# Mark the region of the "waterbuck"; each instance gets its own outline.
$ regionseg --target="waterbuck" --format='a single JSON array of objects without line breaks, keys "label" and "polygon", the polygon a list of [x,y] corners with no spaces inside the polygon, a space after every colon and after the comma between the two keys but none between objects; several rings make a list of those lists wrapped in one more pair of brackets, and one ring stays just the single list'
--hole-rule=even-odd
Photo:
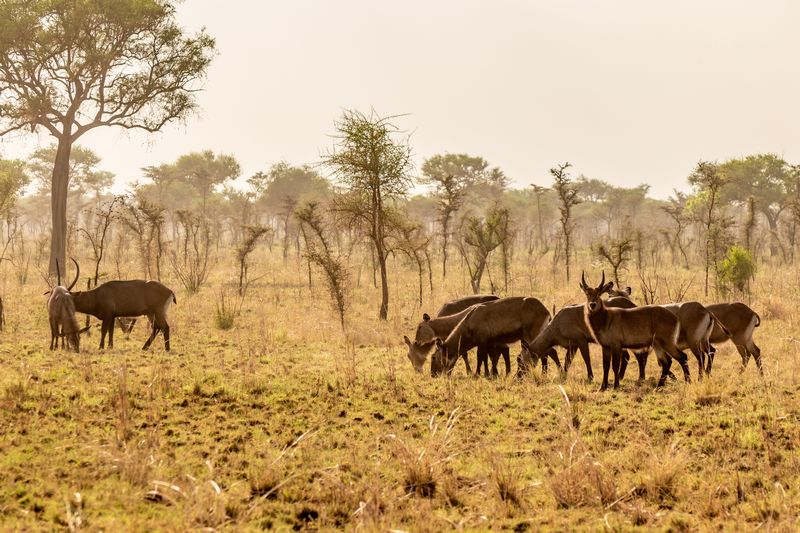
[{"label": "waterbuck", "polygon": [[[707,308],[698,302],[694,301],[687,302],[665,304],[659,305],[674,314],[678,317],[680,328],[677,343],[678,348],[682,350],[689,349],[697,359],[699,379],[702,379],[705,369],[705,360],[710,351],[711,346],[709,341],[714,328],[718,327],[723,336],[731,334],[724,325],[720,324],[715,315]],[[647,352],[643,352],[636,355],[639,363],[639,382],[644,380]],[[626,290],[610,290],[609,294],[627,298],[630,298],[632,290],[629,286]],[[622,358],[620,374],[624,376],[627,360]]]},{"label": "waterbuck", "polygon": [[680,328],[678,319],[671,311],[659,306],[645,306],[628,309],[610,308],[605,305],[602,295],[612,289],[613,283],[606,284],[604,272],[601,282],[595,289],[587,285],[583,273],[580,286],[587,299],[584,309],[587,327],[595,341],[608,349],[603,351],[603,365],[604,375],[600,391],[607,389],[609,365],[613,364],[615,379],[614,387],[618,388],[621,353],[623,348],[639,349],[653,347],[662,369],[658,386],[663,386],[668,375],[672,357],[680,363],[686,382],[690,381],[687,355],[676,347]]},{"label": "waterbuck", "polygon": [[[758,314],[745,304],[740,302],[712,304],[705,307],[718,319],[719,324],[715,324],[709,340],[712,344],[724,342],[729,339],[734,343],[742,359],[742,370],[746,368],[750,355],[754,358],[759,373],[763,374],[760,348],[753,342],[753,333],[755,328],[760,326],[761,320]],[[710,374],[716,349],[712,345],[708,357],[706,372]],[[726,331],[722,329],[723,324]]]},{"label": "waterbuck", "polygon": [[66,339],[67,345],[76,352],[80,353],[79,344],[79,338],[81,331],[75,316],[75,304],[67,288],[61,286],[57,286],[52,289],[47,303],[48,309],[48,313],[51,335],[50,350],[55,350],[58,346],[58,341],[61,337],[63,346],[63,339]]},{"label": "waterbuck", "polygon": [[[507,344],[523,339],[529,342],[533,340],[549,322],[551,317],[545,306],[537,298],[509,297],[471,307],[445,340],[436,339],[437,349],[432,358],[431,373],[434,376],[451,371],[459,356],[476,346]],[[547,368],[546,356],[550,356],[561,371],[561,365],[555,350],[551,349],[546,355],[542,355],[542,366],[545,373]]]},{"label": "waterbuck", "polygon": [[[427,313],[423,315],[423,319],[417,327],[413,343],[407,336],[402,337],[408,348],[408,357],[414,367],[418,372],[422,372],[424,363],[434,345],[437,338],[445,339],[463,317],[467,309],[476,304],[497,300],[498,296],[490,295],[472,295],[445,303],[439,310],[436,318],[431,319]],[[478,365],[476,369],[476,376],[480,373],[482,363],[488,376],[487,354],[492,360],[492,372],[497,376],[497,363],[499,356],[503,355],[506,365],[506,373],[510,373],[510,359],[508,347],[504,345],[478,348]],[[467,372],[472,373],[466,353],[463,354]]]},{"label": "waterbuck", "polygon": [[[75,352],[79,352],[79,335],[86,330],[81,330],[75,317],[75,304],[69,291],[74,287],[78,280],[79,269],[73,282],[66,288],[62,286],[58,261],[56,261],[57,279],[57,286],[51,289],[47,305],[48,309],[48,316],[51,333],[50,351],[57,348],[59,339],[63,348],[65,339],[68,347],[72,348]],[[77,266],[77,262],[73,258],[72,260]]]},{"label": "waterbuck", "polygon": [[148,349],[159,331],[163,331],[165,350],[170,351],[170,329],[167,320],[168,307],[173,303],[177,303],[174,293],[169,288],[157,281],[128,280],[124,281],[108,281],[91,290],[71,293],[74,301],[76,311],[94,316],[102,321],[100,347],[104,349],[106,333],[109,338],[109,348],[113,348],[113,337],[115,317],[135,317],[146,315],[153,324],[152,333],[141,349]]},{"label": "waterbuck", "polygon": [[[566,349],[564,372],[567,373],[571,365],[576,350],[579,350],[586,366],[588,380],[593,381],[593,372],[590,357],[589,344],[595,342],[587,327],[584,315],[584,304],[576,304],[567,306],[558,311],[542,332],[531,343],[523,342],[523,348],[529,351],[534,361],[553,347],[558,346]],[[631,308],[636,307],[635,303],[625,297],[613,297],[605,301],[606,307]],[[623,358],[629,357],[628,351],[623,351]]]}]

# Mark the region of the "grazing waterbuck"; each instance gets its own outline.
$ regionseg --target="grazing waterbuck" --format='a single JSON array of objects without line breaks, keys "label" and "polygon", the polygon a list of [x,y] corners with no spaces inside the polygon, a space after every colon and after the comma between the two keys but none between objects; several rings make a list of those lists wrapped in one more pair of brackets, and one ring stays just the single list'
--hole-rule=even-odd
[{"label": "grazing waterbuck", "polygon": [[[428,355],[433,348],[437,338],[445,339],[463,317],[467,309],[474,305],[499,299],[499,297],[492,295],[472,295],[445,303],[439,310],[436,317],[432,319],[429,315],[424,314],[422,322],[418,324],[413,342],[406,336],[402,337],[408,348],[408,357],[414,367],[418,372],[422,372],[424,363]],[[506,367],[506,373],[510,373],[510,358],[508,346],[502,345],[485,347],[478,346],[478,365],[476,369],[476,376],[480,373],[482,363],[487,376],[488,374],[488,364],[487,359],[491,356],[492,364],[492,373],[497,376],[497,363],[500,355],[504,356]],[[472,373],[466,353],[463,354],[467,372]]]},{"label": "grazing waterbuck", "polygon": [[[80,352],[80,334],[86,330],[81,330],[75,317],[75,304],[69,291],[74,287],[78,280],[79,268],[74,281],[66,288],[61,285],[60,268],[56,260],[57,280],[57,286],[51,289],[47,305],[48,309],[48,316],[51,333],[50,351],[56,349],[60,338],[62,347],[66,339],[67,346],[71,348],[76,352]],[[77,262],[72,259],[77,266]]]},{"label": "grazing waterbuck", "polygon": [[126,280],[122,281],[108,281],[91,290],[71,293],[76,311],[94,316],[102,321],[100,347],[104,349],[106,333],[109,338],[109,348],[113,348],[114,323],[117,317],[130,317],[147,316],[153,324],[152,333],[141,349],[148,349],[158,333],[163,331],[165,350],[170,351],[170,329],[167,319],[168,310],[171,304],[177,303],[173,291],[158,281]]},{"label": "grazing waterbuck", "polygon": [[606,284],[604,272],[602,280],[596,288],[588,287],[583,273],[580,286],[587,299],[584,310],[587,327],[596,342],[609,350],[603,350],[603,365],[604,375],[601,390],[607,390],[609,365],[613,364],[615,379],[614,388],[619,386],[621,352],[623,348],[638,349],[653,347],[662,369],[658,384],[662,387],[666,380],[671,364],[671,357],[678,361],[684,373],[685,381],[690,382],[687,355],[676,347],[680,328],[678,319],[672,312],[659,306],[645,306],[628,309],[610,308],[605,305],[602,295],[612,289],[613,283]]},{"label": "grazing waterbuck", "polygon": [[[471,307],[445,340],[436,339],[437,349],[432,358],[431,373],[434,376],[451,371],[459,356],[476,346],[483,346],[513,343],[521,340],[532,341],[550,321],[551,315],[545,306],[538,299],[530,297],[508,297]],[[542,357],[543,372],[547,369],[546,357],[550,356],[561,371],[561,365],[555,350],[551,350]]]}]

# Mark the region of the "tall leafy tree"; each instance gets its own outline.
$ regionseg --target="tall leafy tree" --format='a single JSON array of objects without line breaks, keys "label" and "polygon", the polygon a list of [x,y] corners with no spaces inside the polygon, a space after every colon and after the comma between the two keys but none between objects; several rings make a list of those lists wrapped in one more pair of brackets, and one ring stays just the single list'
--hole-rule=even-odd
[{"label": "tall leafy tree", "polygon": [[27,166],[23,161],[17,160],[8,160],[0,158],[0,217],[7,218],[16,204],[19,195],[25,187],[30,181],[30,177],[27,171]]},{"label": "tall leafy tree", "polygon": [[[96,197],[107,191],[113,185],[114,173],[98,169],[102,159],[91,149],[76,144],[72,148],[69,159],[69,191],[81,195],[92,192]],[[45,191],[50,190],[53,169],[57,154],[57,146],[53,144],[49,146],[38,149],[32,153],[29,159],[29,169],[34,178],[38,183],[40,190]]]},{"label": "tall leafy tree", "polygon": [[720,209],[720,199],[722,188],[727,184],[727,179],[717,163],[704,161],[700,161],[689,177],[689,181],[698,192],[687,207],[695,211],[697,218],[703,227],[705,247],[704,252],[705,282],[705,295],[708,296],[709,282],[709,273],[712,265],[716,268],[720,241],[726,225]]},{"label": "tall leafy tree", "polygon": [[171,165],[170,171],[175,178],[182,179],[196,190],[201,199],[203,213],[206,209],[208,198],[216,187],[238,177],[241,172],[240,165],[232,155],[220,154],[215,154],[210,149],[200,152],[193,152],[179,157],[175,163]]},{"label": "tall leafy tree", "polygon": [[780,156],[768,153],[747,156],[743,158],[732,159],[720,165],[719,169],[727,178],[727,183],[722,193],[722,201],[735,201],[744,206],[751,202],[754,209],[762,214],[767,221],[770,231],[770,255],[775,258],[779,255],[781,248],[778,226],[780,215],[789,204],[791,188],[791,168]]},{"label": "tall leafy tree", "polygon": [[103,126],[115,126],[131,130],[158,131],[167,123],[186,118],[196,109],[195,95],[211,61],[215,47],[214,40],[203,30],[194,35],[186,35],[175,20],[175,3],[169,0],[6,0],[0,3],[0,136],[23,130],[45,130],[55,138],[57,146],[51,181],[52,234],[49,269],[54,274],[57,260],[65,265],[67,195],[70,181],[69,164],[73,144],[87,132]]},{"label": "tall leafy tree", "polygon": [[464,154],[439,154],[425,160],[421,168],[422,174],[421,183],[433,185],[436,198],[442,235],[442,268],[443,278],[446,278],[447,269],[448,249],[451,232],[451,224],[454,214],[462,207],[468,188],[482,179],[488,168],[488,163],[485,159]]},{"label": "tall leafy tree", "polygon": [[334,147],[323,155],[323,161],[347,191],[335,199],[333,207],[337,212],[362,229],[373,245],[378,259],[381,281],[381,303],[378,316],[382,320],[387,320],[389,297],[388,276],[386,264],[390,248],[387,241],[391,222],[391,211],[395,200],[406,197],[411,181],[410,174],[413,169],[410,147],[406,139],[399,138],[399,129],[392,122],[393,117],[381,117],[373,111],[369,115],[353,110],[347,110],[335,124],[337,141]]},{"label": "tall leafy tree", "polygon": [[283,247],[283,254],[284,258],[288,257],[289,241],[292,231],[290,231],[295,212],[298,206],[311,202],[320,202],[329,194],[330,184],[317,171],[307,165],[299,166],[294,166],[284,162],[275,163],[266,173],[258,173],[247,180],[255,190],[261,191],[261,202],[268,212],[279,215],[283,223],[284,242]]}]

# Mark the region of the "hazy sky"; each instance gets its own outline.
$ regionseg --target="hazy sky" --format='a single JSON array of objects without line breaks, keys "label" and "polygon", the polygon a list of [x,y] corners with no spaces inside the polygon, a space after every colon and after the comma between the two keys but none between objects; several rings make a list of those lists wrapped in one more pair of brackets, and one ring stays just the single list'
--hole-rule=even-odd
[{"label": "hazy sky", "polygon": [[[233,154],[241,161],[244,178],[281,159],[295,164],[316,163],[322,150],[332,145],[333,122],[345,108],[374,109],[381,115],[409,114],[396,122],[410,133],[417,163],[439,152],[463,152],[481,156],[504,169],[518,187],[550,183],[548,169],[558,162],[571,161],[575,172],[621,185],[652,184],[652,195],[665,198],[674,187],[685,187],[685,177],[699,159],[721,159],[767,150],[800,163],[800,2],[719,0],[655,2],[631,1],[437,0],[392,2],[379,0],[257,1],[186,0],[179,8],[179,19],[189,30],[205,26],[217,40],[219,54],[211,68],[204,92],[199,95],[200,115],[151,136],[112,129],[94,130],[80,141],[103,156],[105,167],[126,182],[141,178],[140,167],[171,161],[184,152],[206,149]],[[43,136],[0,141],[0,152],[7,157],[20,157],[51,140]]]}]

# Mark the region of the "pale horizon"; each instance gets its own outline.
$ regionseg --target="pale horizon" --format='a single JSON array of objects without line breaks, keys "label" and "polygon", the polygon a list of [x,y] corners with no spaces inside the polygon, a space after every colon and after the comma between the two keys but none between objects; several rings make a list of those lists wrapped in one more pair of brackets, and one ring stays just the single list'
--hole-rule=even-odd
[{"label": "pale horizon", "polygon": [[[200,114],[151,136],[107,127],[91,131],[77,142],[102,156],[102,168],[117,174],[117,191],[142,178],[141,167],[174,161],[180,154],[207,149],[236,156],[242,166],[242,180],[280,160],[298,165],[318,163],[320,154],[333,145],[334,122],[344,109],[375,110],[382,115],[403,115],[396,124],[409,133],[418,169],[425,158],[443,152],[478,154],[505,171],[515,188],[551,184],[548,168],[568,160],[575,177],[581,174],[620,186],[651,185],[650,196],[664,199],[676,188],[687,190],[686,177],[698,160],[720,160],[763,152],[777,153],[793,163],[800,162],[800,104],[800,72],[792,67],[800,39],[793,26],[800,14],[800,6],[792,2],[674,2],[663,8],[629,1],[609,3],[562,2],[466,1],[383,3],[366,1],[269,3],[239,2],[235,13],[229,5],[209,0],[189,0],[180,6],[178,20],[191,32],[205,26],[217,42],[218,52],[199,98]],[[16,135],[0,140],[0,157],[23,158],[36,148],[54,142],[50,135]]]}]

